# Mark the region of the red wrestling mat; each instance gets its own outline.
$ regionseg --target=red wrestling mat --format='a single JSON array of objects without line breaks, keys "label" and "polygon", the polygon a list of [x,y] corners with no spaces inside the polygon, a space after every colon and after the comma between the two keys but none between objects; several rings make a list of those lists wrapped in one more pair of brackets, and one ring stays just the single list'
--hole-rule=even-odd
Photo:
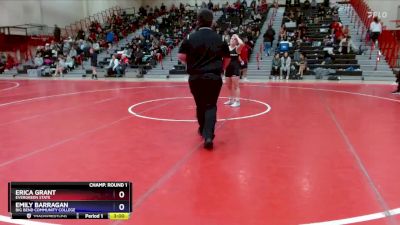
[{"label": "red wrestling mat", "polygon": [[[234,109],[223,105],[224,98],[220,99],[214,152],[202,150],[202,140],[197,134],[194,103],[186,83],[154,83],[44,80],[40,81],[0,80],[0,224],[12,224],[7,219],[7,181],[132,181],[134,185],[134,211],[129,221],[49,220],[41,222],[55,224],[72,224],[193,225],[279,225],[306,224],[331,221],[323,224],[397,224],[400,216],[387,217],[388,214],[400,214],[400,180],[397,173],[400,169],[399,139],[400,121],[400,96],[389,94],[394,87],[387,85],[320,83],[247,83],[241,85],[242,107]],[[228,92],[224,88],[220,97],[226,97]],[[29,220],[18,224],[34,224]]]}]

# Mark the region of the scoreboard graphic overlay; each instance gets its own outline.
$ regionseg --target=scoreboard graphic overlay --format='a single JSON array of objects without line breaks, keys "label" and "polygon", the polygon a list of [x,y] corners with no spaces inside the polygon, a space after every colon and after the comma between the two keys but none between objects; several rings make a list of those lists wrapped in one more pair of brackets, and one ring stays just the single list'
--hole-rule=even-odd
[{"label": "scoreboard graphic overlay", "polygon": [[125,220],[129,218],[132,211],[132,182],[10,182],[8,185],[8,191],[9,205],[8,210],[12,219],[102,219]]}]

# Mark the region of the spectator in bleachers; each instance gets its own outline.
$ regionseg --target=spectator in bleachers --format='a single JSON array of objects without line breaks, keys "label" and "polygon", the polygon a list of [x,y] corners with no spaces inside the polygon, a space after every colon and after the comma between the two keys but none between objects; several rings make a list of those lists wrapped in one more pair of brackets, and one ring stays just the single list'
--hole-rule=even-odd
[{"label": "spectator in bleachers", "polygon": [[369,28],[370,32],[370,37],[374,44],[377,44],[377,41],[382,31],[382,25],[379,20],[377,16],[375,16],[372,21]]},{"label": "spectator in bleachers", "polygon": [[342,24],[338,22],[338,24],[337,22],[335,26],[334,24],[334,28],[335,40],[336,45],[338,43],[340,43],[340,42],[343,38],[344,36],[342,26]]},{"label": "spectator in bleachers", "polygon": [[257,22],[261,22],[262,18],[261,14],[258,12],[254,15],[253,20],[255,21],[253,22],[259,23]]},{"label": "spectator in bleachers", "polygon": [[208,4],[207,5],[208,9],[212,11],[214,7],[214,5],[211,0],[209,0]]},{"label": "spectator in bleachers", "polygon": [[248,43],[247,37],[243,39],[244,45],[240,53],[239,59],[240,61],[241,66],[240,75],[240,79],[243,79],[244,81],[248,81],[247,76],[247,72],[249,57],[251,51],[251,47]]},{"label": "spectator in bleachers", "polygon": [[161,2],[161,4],[160,8],[161,12],[165,12],[166,11],[166,7],[163,2],[162,4]]},{"label": "spectator in bleachers", "polygon": [[69,51],[68,55],[72,58],[74,58],[75,59],[77,55],[77,49],[76,51],[77,46],[75,45],[73,45]]},{"label": "spectator in bleachers", "polygon": [[283,73],[286,72],[286,80],[288,80],[290,75],[291,69],[291,57],[290,57],[288,52],[285,52],[283,56],[281,58],[280,75],[280,79],[284,78],[283,77]]},{"label": "spectator in bleachers", "polygon": [[144,55],[142,49],[138,47],[135,47],[135,50],[133,54],[134,56],[134,63],[135,65],[139,65],[142,64],[142,60]]},{"label": "spectator in bleachers", "polygon": [[304,9],[308,10],[310,7],[310,1],[309,0],[305,0],[303,4],[304,8]]},{"label": "spectator in bleachers", "polygon": [[270,24],[266,32],[263,37],[264,39],[264,52],[265,56],[269,56],[270,54],[270,50],[272,47],[275,35],[275,31],[272,27]]},{"label": "spectator in bleachers", "polygon": [[353,42],[351,38],[351,36],[349,36],[342,39],[339,45],[339,52],[341,52],[343,54],[348,54],[354,52],[355,49],[357,49]]},{"label": "spectator in bleachers", "polygon": [[44,63],[44,58],[43,60],[42,54],[41,52],[37,52],[37,53],[34,59],[34,66],[37,68],[41,67]]},{"label": "spectator in bleachers", "polygon": [[256,0],[252,0],[250,4],[250,8],[254,11],[253,12],[257,11],[257,5]]},{"label": "spectator in bleachers", "polygon": [[125,54],[124,53],[121,57],[121,61],[120,59],[119,64],[117,68],[116,67],[117,73],[117,77],[122,77],[125,72],[125,71],[129,64],[129,60]]},{"label": "spectator in bleachers", "polygon": [[69,71],[73,69],[74,69],[75,65],[74,59],[68,55],[67,54],[65,61],[65,65],[68,70]]},{"label": "spectator in bleachers", "polygon": [[85,39],[85,33],[81,28],[78,32],[75,40],[81,40]]},{"label": "spectator in bleachers", "polygon": [[63,56],[61,54],[58,58],[58,60],[56,64],[56,67],[54,76],[63,76],[61,77],[65,76],[63,74],[65,67],[65,60]]},{"label": "spectator in bleachers", "polygon": [[114,34],[113,30],[109,30],[107,33],[106,37],[106,41],[109,46],[111,47],[114,41],[115,37],[115,32]]},{"label": "spectator in bleachers", "polygon": [[282,25],[280,31],[279,36],[280,34],[280,40],[287,40],[287,31],[285,25]]},{"label": "spectator in bleachers", "polygon": [[334,40],[333,41],[333,37],[332,35],[328,35],[324,37],[323,41],[323,45],[326,46],[333,46]]},{"label": "spectator in bleachers", "polygon": [[316,7],[317,9],[317,4],[316,0],[311,0],[311,8],[315,9]]},{"label": "spectator in bleachers", "polygon": [[280,74],[280,72],[281,60],[279,56],[279,53],[276,53],[272,61],[272,69],[271,74],[275,80]]},{"label": "spectator in bleachers", "polygon": [[96,51],[92,48],[90,48],[90,62],[92,70],[92,79],[98,79],[97,74],[98,55]]},{"label": "spectator in bleachers", "polygon": [[325,51],[324,53],[324,57],[322,62],[321,65],[332,64],[333,62],[333,54],[329,54],[331,53],[329,51]]},{"label": "spectator in bleachers", "polygon": [[4,72],[5,70],[5,64],[1,59],[0,61],[0,74]]},{"label": "spectator in bleachers", "polygon": [[110,76],[115,74],[119,75],[117,73],[117,71],[118,73],[117,68],[119,64],[119,60],[118,60],[116,55],[114,55],[116,54],[112,55],[112,59],[111,59],[108,67],[107,68],[107,76]]},{"label": "spectator in bleachers", "polygon": [[227,30],[225,30],[223,35],[222,36],[222,40],[227,43],[229,43],[230,38],[229,31]]},{"label": "spectator in bleachers", "polygon": [[396,79],[397,77],[396,81],[398,85],[397,84],[397,89],[391,93],[396,94],[400,94],[400,71],[398,71],[396,75]]},{"label": "spectator in bleachers", "polygon": [[297,77],[298,75],[300,79],[303,79],[304,71],[306,70],[307,66],[307,59],[303,53],[300,54],[299,67],[299,72],[297,73]]},{"label": "spectator in bleachers", "polygon": [[60,42],[61,38],[61,29],[57,26],[59,25],[55,25],[54,30],[54,38],[56,42]]},{"label": "spectator in bleachers", "polygon": [[319,21],[323,21],[325,17],[326,11],[324,6],[323,5],[319,5],[318,11],[318,15]]}]

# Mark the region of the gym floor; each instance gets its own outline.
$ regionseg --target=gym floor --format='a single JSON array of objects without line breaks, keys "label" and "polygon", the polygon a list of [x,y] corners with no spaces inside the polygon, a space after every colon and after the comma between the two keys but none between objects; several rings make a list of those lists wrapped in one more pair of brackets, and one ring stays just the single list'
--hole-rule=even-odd
[{"label": "gym floor", "polygon": [[[222,105],[228,93],[223,87],[219,104],[217,129],[213,152],[202,149],[203,140],[198,136],[194,102],[186,82],[150,82],[104,81],[55,79],[37,80],[12,79],[0,81],[0,224],[14,224],[7,217],[7,181],[132,181],[134,185],[133,193],[134,211],[128,221],[46,220],[39,224],[74,224],[197,225],[279,225],[310,224],[398,224],[400,220],[400,181],[398,173],[400,169],[400,95],[391,94],[395,87],[391,84],[332,82],[250,82],[241,84],[241,108]],[[17,224],[32,224],[28,221]]]}]

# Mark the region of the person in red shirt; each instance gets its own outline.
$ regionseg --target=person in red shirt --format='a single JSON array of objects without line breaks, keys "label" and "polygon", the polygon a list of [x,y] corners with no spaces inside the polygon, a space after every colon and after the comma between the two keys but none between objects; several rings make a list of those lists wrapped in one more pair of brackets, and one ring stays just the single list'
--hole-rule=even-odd
[{"label": "person in red shirt", "polygon": [[244,38],[245,45],[243,47],[241,51],[239,59],[241,64],[240,77],[240,79],[243,79],[244,81],[248,81],[247,76],[247,72],[249,57],[249,55],[251,48],[247,42],[247,38]]},{"label": "person in red shirt", "polygon": [[332,30],[335,35],[335,39],[336,43],[340,43],[341,39],[344,37],[343,28],[342,24],[339,22],[334,22],[332,25]]}]

